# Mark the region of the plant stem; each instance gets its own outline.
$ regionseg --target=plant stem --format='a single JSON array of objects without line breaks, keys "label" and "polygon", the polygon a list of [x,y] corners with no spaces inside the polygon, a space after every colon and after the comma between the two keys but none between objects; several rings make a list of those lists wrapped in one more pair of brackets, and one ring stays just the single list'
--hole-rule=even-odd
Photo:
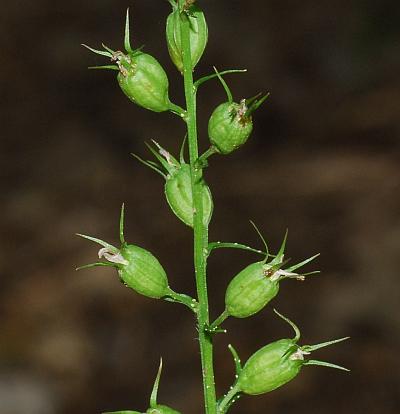
[{"label": "plant stem", "polygon": [[225,309],[217,319],[211,324],[209,328],[212,332],[212,330],[218,328],[229,316],[229,314],[227,310]]},{"label": "plant stem", "polygon": [[198,158],[197,163],[198,164],[200,165],[204,168],[207,164],[207,159],[212,155],[218,153],[218,152],[217,148],[212,145]]},{"label": "plant stem", "polygon": [[220,402],[218,408],[218,414],[222,414],[226,413],[228,409],[233,401],[232,401],[236,395],[237,394],[238,394],[240,390],[238,385],[236,384],[235,384],[224,397]]},{"label": "plant stem", "polygon": [[[208,224],[204,222],[203,218],[202,187],[202,177],[203,173],[201,165],[197,165],[198,154],[196,108],[196,95],[193,82],[192,67],[190,47],[190,29],[189,20],[185,12],[182,12],[180,22],[182,55],[184,71],[183,69],[185,96],[187,112],[185,118],[187,125],[193,200],[194,216],[194,263],[198,301],[198,308],[197,317],[202,370],[205,410],[206,414],[216,414],[217,409],[214,376],[213,359],[213,346],[211,336],[206,332],[205,328],[209,323],[209,312],[206,273],[208,238]],[[179,0],[179,6],[183,7],[184,0]]]}]

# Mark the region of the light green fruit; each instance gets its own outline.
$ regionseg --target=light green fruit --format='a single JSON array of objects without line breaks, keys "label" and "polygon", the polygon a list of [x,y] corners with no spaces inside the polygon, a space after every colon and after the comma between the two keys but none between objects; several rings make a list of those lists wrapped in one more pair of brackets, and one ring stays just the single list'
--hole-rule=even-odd
[{"label": "light green fruit", "polygon": [[[146,161],[133,154],[138,160],[153,170],[159,173],[165,180],[164,192],[168,203],[174,214],[183,222],[188,226],[193,227],[194,221],[194,212],[190,165],[185,162],[183,155],[184,144],[182,147],[179,161],[173,157],[170,153],[158,144],[157,142],[153,141],[154,146],[147,144],[149,149],[159,162],[160,165],[150,161]],[[204,225],[208,225],[211,219],[213,210],[213,204],[211,192],[203,178],[199,184],[202,196],[203,221]]]},{"label": "light green fruit", "polygon": [[239,377],[238,383],[242,392],[252,395],[260,394],[269,392],[285,384],[295,377],[300,371],[303,361],[290,359],[290,355],[294,353],[296,349],[292,350],[294,343],[292,339],[282,339],[265,346],[252,355],[246,363]]},{"label": "light green fruit", "polygon": [[126,286],[145,296],[153,298],[160,298],[166,295],[170,292],[168,285],[168,280],[165,271],[155,256],[148,251],[140,247],[133,245],[126,245],[121,248],[120,252],[122,256],[128,263],[127,265],[120,264],[118,271],[121,279]]},{"label": "light green fruit", "polygon": [[240,104],[233,102],[226,102],[219,105],[213,112],[209,120],[208,127],[208,132],[211,144],[215,146],[220,153],[224,154],[228,154],[243,145],[249,137],[253,128],[252,118],[244,114],[245,111],[244,104]]},{"label": "light green fruit", "polygon": [[[189,19],[190,34],[190,45],[192,69],[194,69],[204,52],[208,39],[208,29],[204,14],[197,5],[191,5],[185,13],[185,17]],[[183,64],[181,38],[180,26],[179,22],[181,15],[176,3],[173,6],[173,10],[168,16],[166,24],[166,34],[168,50],[172,61],[180,72],[183,73]]]},{"label": "light green fruit", "polygon": [[152,56],[141,51],[141,48],[133,50],[130,43],[130,35],[129,14],[127,10],[126,16],[124,46],[126,53],[119,51],[115,51],[103,44],[104,50],[97,50],[86,45],[82,45],[95,53],[109,58],[115,64],[92,67],[92,69],[102,69],[118,71],[117,79],[120,87],[126,96],[133,102],[142,107],[155,112],[160,112],[170,110],[172,105],[169,99],[168,94],[169,83],[166,73],[158,61]]},{"label": "light green fruit", "polygon": [[251,395],[263,394],[274,390],[287,383],[298,375],[303,365],[318,365],[348,371],[347,369],[337,365],[322,361],[316,360],[306,360],[305,357],[315,350],[341,342],[348,339],[348,337],[338,339],[314,345],[306,345],[302,346],[296,345],[300,338],[300,332],[298,328],[295,324],[275,310],[274,310],[277,315],[291,325],[295,333],[295,337],[291,339],[282,339],[271,343],[265,346],[260,349],[250,357],[239,374],[236,387],[241,392]]},{"label": "light green fruit", "polygon": [[138,105],[155,112],[160,112],[169,110],[170,106],[170,102],[168,96],[168,87],[169,85],[167,76],[163,68],[155,58],[148,54],[140,52],[132,56],[124,55],[118,57],[119,61],[120,71],[117,77],[119,85],[126,96],[132,101]]},{"label": "light green fruit", "polygon": [[122,282],[128,287],[145,296],[152,298],[161,298],[174,292],[169,287],[166,273],[159,261],[152,253],[138,246],[126,243],[124,235],[124,205],[122,205],[120,218],[119,231],[121,246],[122,247],[118,248],[100,239],[78,233],[78,235],[102,246],[98,253],[99,258],[105,258],[106,261],[96,262],[81,267],[78,269],[100,266],[110,266],[116,268]]},{"label": "light green fruit", "polygon": [[[188,226],[193,227],[193,201],[191,181],[190,170],[189,164],[182,164],[171,173],[171,175],[167,177],[165,185],[165,193],[167,201],[175,215]],[[207,226],[211,219],[213,208],[213,203],[211,193],[209,188],[204,181],[201,183],[203,204],[203,222]]]},{"label": "light green fruit", "polygon": [[278,294],[279,288],[279,280],[272,280],[268,273],[268,266],[263,262],[257,262],[248,266],[236,275],[229,284],[226,292],[225,299],[226,309],[229,315],[239,318],[246,318],[260,311]]}]

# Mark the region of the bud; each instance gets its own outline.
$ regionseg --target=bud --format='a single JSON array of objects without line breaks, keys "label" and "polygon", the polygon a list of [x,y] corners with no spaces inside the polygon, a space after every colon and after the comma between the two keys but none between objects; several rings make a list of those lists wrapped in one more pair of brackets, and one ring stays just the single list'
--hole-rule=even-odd
[{"label": "bud", "polygon": [[292,326],[295,332],[295,337],[291,339],[282,339],[269,344],[259,350],[249,358],[240,373],[237,382],[237,389],[247,394],[254,395],[266,393],[271,391],[285,384],[298,375],[303,365],[319,365],[348,371],[347,369],[340,366],[322,361],[312,360],[305,360],[305,356],[310,354],[314,350],[346,340],[348,337],[338,339],[315,345],[307,345],[300,347],[297,343],[300,338],[300,332],[295,324],[274,310],[276,314]]},{"label": "bud", "polygon": [[180,72],[183,73],[183,64],[181,38],[180,25],[180,17],[189,19],[190,35],[190,46],[192,69],[194,69],[204,52],[208,39],[208,29],[204,14],[195,4],[190,4],[181,14],[177,2],[174,0],[170,0],[173,10],[167,18],[166,27],[166,34],[168,50],[172,61]]},{"label": "bud", "polygon": [[304,280],[305,275],[313,274],[318,272],[312,272],[305,274],[294,273],[294,271],[316,258],[319,255],[315,255],[303,261],[284,270],[281,268],[284,264],[284,253],[286,244],[287,232],[285,236],[279,251],[277,255],[267,264],[267,260],[269,256],[268,247],[264,239],[256,227],[255,227],[265,245],[267,254],[264,260],[251,264],[238,273],[232,280],[228,286],[225,297],[226,313],[231,316],[239,318],[246,318],[262,310],[279,292],[279,281],[290,278],[300,280]]},{"label": "bud", "polygon": [[128,287],[145,296],[158,299],[171,294],[173,290],[169,289],[167,276],[163,268],[155,256],[148,251],[138,246],[127,244],[124,239],[123,228],[124,224],[124,206],[122,206],[120,220],[120,236],[121,246],[119,249],[99,239],[87,235],[79,234],[78,235],[101,245],[102,247],[98,253],[100,259],[104,257],[107,261],[93,263],[79,268],[79,269],[97,266],[108,266],[115,267],[118,271],[119,276],[122,282]]},{"label": "bud", "polygon": [[249,137],[253,128],[252,114],[265,100],[269,96],[267,94],[260,98],[261,93],[252,98],[246,99],[242,99],[239,103],[233,102],[232,93],[224,80],[215,68],[214,68],[220,81],[225,89],[228,98],[228,102],[220,104],[213,112],[209,120],[208,127],[208,133],[211,144],[222,154],[228,154],[243,145]]},{"label": "bud", "polygon": [[[153,142],[156,146],[158,151],[148,144],[150,150],[160,162],[161,166],[156,165],[148,161],[144,161],[139,157],[133,154],[138,160],[159,173],[166,180],[164,189],[167,201],[174,214],[183,222],[188,226],[193,227],[193,212],[194,214],[191,179],[190,165],[185,162],[183,156],[183,146],[181,152],[180,163],[167,151],[154,141]],[[202,188],[203,206],[203,222],[207,226],[211,219],[213,208],[213,203],[210,189],[203,180],[201,183]]]},{"label": "bud", "polygon": [[160,112],[169,110],[173,110],[173,104],[169,101],[168,92],[169,85],[167,76],[163,68],[155,58],[148,54],[142,52],[141,48],[133,50],[130,44],[129,25],[129,15],[127,10],[125,30],[125,39],[124,44],[126,53],[119,51],[114,51],[103,44],[104,50],[96,50],[86,45],[82,45],[95,53],[104,56],[109,57],[115,64],[103,66],[91,67],[95,69],[106,69],[118,71],[117,79],[120,86],[125,95],[132,101],[138,105],[155,112]]}]

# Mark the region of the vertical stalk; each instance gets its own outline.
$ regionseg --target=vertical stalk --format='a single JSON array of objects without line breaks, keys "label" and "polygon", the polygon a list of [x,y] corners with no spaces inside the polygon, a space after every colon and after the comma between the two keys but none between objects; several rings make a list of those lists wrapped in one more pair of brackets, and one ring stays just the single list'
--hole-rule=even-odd
[{"label": "vertical stalk", "polygon": [[[194,263],[198,301],[199,302],[197,317],[202,369],[203,384],[205,408],[206,414],[216,414],[217,409],[214,376],[213,359],[213,350],[212,337],[206,332],[205,328],[209,323],[209,312],[206,273],[208,237],[208,224],[204,223],[203,216],[202,189],[201,183],[203,174],[202,167],[197,161],[198,157],[197,127],[196,110],[196,93],[193,81],[191,56],[190,47],[190,31],[189,20],[185,12],[182,12],[180,22],[182,55],[183,59],[183,68],[184,84],[187,114],[185,119],[187,126],[193,200],[194,214]],[[184,0],[179,0],[179,5],[181,11],[184,6]]]}]

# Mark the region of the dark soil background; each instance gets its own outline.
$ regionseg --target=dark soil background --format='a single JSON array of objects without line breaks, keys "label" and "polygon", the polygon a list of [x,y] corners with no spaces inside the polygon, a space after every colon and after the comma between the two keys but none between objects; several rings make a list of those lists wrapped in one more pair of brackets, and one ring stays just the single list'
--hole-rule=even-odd
[{"label": "dark soil background", "polygon": [[[187,414],[203,414],[198,345],[192,315],[181,306],[144,298],[122,287],[114,270],[103,268],[75,272],[75,267],[96,260],[97,246],[73,236],[78,231],[116,243],[120,203],[126,202],[126,235],[129,241],[151,250],[166,268],[172,288],[194,295],[191,254],[191,232],[172,215],[164,199],[162,178],[133,160],[130,151],[148,157],[143,141],[153,138],[176,154],[184,134],[183,124],[171,114],[153,114],[130,103],[119,90],[113,72],[87,71],[87,66],[106,62],[80,46],[82,42],[97,47],[103,42],[117,49],[122,46],[125,7],[131,6],[133,42],[158,58],[169,74],[172,99],[183,105],[180,76],[168,59],[164,37],[164,22],[170,7],[166,1],[5,1],[0,14],[1,131],[0,370],[0,414],[50,414],[93,413],[121,409],[145,410],[160,356],[165,360],[159,400]],[[273,305],[301,326],[304,344],[350,335],[351,341],[317,352],[313,356],[349,367],[352,373],[307,366],[293,382],[268,395],[242,398],[231,413],[310,413],[393,414],[399,412],[400,262],[400,79],[400,2],[392,0],[220,1],[203,0],[210,30],[209,47],[195,75],[210,73],[213,68],[248,68],[248,74],[226,77],[237,99],[268,90],[272,95],[256,115],[254,132],[247,145],[230,156],[213,158],[205,175],[214,193],[215,211],[210,233],[211,240],[235,241],[261,246],[248,220],[254,219],[275,251],[289,227],[288,255],[294,262],[321,251],[321,257],[306,270],[322,269],[322,274],[303,282],[285,281]],[[215,338],[218,394],[228,389],[234,374],[227,343],[234,343],[243,360],[268,342],[291,335],[291,329],[274,315],[270,306],[249,320],[227,320],[228,334]],[[209,261],[209,286],[213,317],[222,311],[224,291],[232,276],[258,258],[252,253],[218,250]],[[203,87],[199,94],[201,149],[207,147],[206,126],[211,110],[225,99],[222,87],[214,80]]]}]

